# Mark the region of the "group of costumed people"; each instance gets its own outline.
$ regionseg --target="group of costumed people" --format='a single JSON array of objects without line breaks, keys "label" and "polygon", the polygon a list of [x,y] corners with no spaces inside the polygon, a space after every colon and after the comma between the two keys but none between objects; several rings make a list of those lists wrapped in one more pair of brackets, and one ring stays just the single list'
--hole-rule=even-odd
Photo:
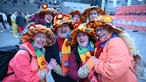
[{"label": "group of costumed people", "polygon": [[[27,50],[19,50],[14,57],[10,62],[8,68],[8,76],[4,78],[3,82],[52,82],[50,81],[59,82],[137,82],[136,75],[130,70],[134,68],[134,61],[133,54],[137,54],[136,48],[133,43],[129,36],[124,29],[114,26],[110,23],[114,20],[110,15],[106,14],[104,10],[98,7],[93,6],[86,9],[82,13],[78,10],[74,10],[68,13],[69,14],[59,13],[55,9],[48,8],[48,4],[43,4],[40,12],[38,12],[31,18],[30,22],[35,22],[30,24],[29,24],[27,28],[20,38],[23,43],[20,46],[20,48],[24,48]],[[31,59],[29,55],[33,55]],[[50,80],[51,76],[53,80]],[[50,75],[47,74],[50,73]]]}]

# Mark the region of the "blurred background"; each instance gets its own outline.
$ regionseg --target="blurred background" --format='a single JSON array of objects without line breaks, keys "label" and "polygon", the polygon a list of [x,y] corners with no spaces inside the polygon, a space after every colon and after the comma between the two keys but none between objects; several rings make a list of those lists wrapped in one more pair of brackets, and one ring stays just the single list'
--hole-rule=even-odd
[{"label": "blurred background", "polygon": [[[128,6],[137,5],[146,4],[146,0],[0,0],[0,10],[3,10],[5,12],[13,12],[17,11],[18,12],[33,13],[37,12],[39,8],[38,6],[44,3],[46,3],[50,4],[50,6],[58,7],[60,10],[61,8],[60,12],[66,13],[71,10],[77,9],[81,11],[81,12],[86,8],[90,6],[98,6],[105,10],[108,13],[114,15],[117,7],[124,6]],[[69,11],[64,11],[66,9]],[[64,9],[61,9],[62,8]]]}]

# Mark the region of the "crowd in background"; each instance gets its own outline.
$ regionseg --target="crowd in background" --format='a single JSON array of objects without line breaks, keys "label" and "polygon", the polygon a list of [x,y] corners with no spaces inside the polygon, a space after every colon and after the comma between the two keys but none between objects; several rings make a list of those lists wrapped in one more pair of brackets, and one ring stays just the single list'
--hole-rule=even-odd
[{"label": "crowd in background", "polygon": [[[120,27],[116,27],[111,24],[111,22],[114,19],[102,9],[100,7],[92,6],[84,10],[83,14],[78,10],[74,10],[66,14],[64,13],[59,13],[56,9],[48,7],[48,4],[42,4],[40,11],[34,14],[25,14],[22,12],[18,12],[10,13],[11,15],[1,12],[1,21],[3,29],[1,32],[3,32],[8,29],[4,27],[8,21],[11,30],[12,29],[14,37],[19,37],[21,41],[20,47],[23,47],[27,49],[33,57],[32,58],[32,63],[30,64],[29,60],[28,53],[23,51],[19,51],[14,58],[10,62],[8,72],[14,71],[16,73],[5,78],[4,77],[4,82],[12,81],[16,82],[23,81],[37,82],[42,81],[42,82],[46,81],[49,82],[52,77],[51,81],[60,82],[91,82],[132,82],[136,82],[138,81],[136,76],[133,72],[135,66],[134,61],[133,55],[135,55],[138,53],[136,48],[127,34],[124,29]],[[22,64],[18,62],[23,61]],[[50,76],[49,71],[51,74]]]},{"label": "crowd in background", "polygon": [[22,12],[17,12],[11,13],[13,12],[6,13],[2,11],[0,13],[0,24],[1,22],[0,28],[2,28],[2,30],[0,32],[5,32],[3,31],[10,30],[12,33],[13,31],[13,36],[17,38],[19,35],[20,33],[21,35],[21,31],[19,30],[18,29],[18,25],[20,27],[21,26],[25,26],[29,23],[30,17],[31,19],[32,14],[27,13],[29,14],[25,14]]}]

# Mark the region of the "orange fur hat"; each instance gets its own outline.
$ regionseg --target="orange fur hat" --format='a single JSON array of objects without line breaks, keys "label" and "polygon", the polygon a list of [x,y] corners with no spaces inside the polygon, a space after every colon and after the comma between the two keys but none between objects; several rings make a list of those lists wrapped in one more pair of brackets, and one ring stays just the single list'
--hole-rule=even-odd
[{"label": "orange fur hat", "polygon": [[107,27],[112,28],[116,31],[120,32],[124,32],[125,31],[121,28],[119,28],[111,24],[110,23],[114,20],[113,17],[107,14],[108,15],[103,15],[98,17],[98,19],[93,21],[90,21],[85,25],[90,28],[94,28],[95,29],[97,27],[104,26],[102,27],[109,26]]},{"label": "orange fur hat", "polygon": [[85,17],[81,15],[83,14],[78,10],[72,10],[70,13],[70,14],[72,17],[76,14],[78,14],[80,17],[80,23],[83,23],[85,19]]},{"label": "orange fur hat", "polygon": [[93,28],[87,28],[86,25],[78,23],[75,23],[74,25],[74,29],[72,33],[69,37],[71,37],[72,38],[71,45],[75,45],[77,43],[76,38],[76,36],[78,32],[82,32],[88,34],[90,37],[91,38],[94,40],[98,39],[96,37],[96,35]]},{"label": "orange fur hat", "polygon": [[43,4],[41,7],[40,11],[35,14],[37,14],[50,13],[54,16],[55,15],[59,12],[57,10],[53,8],[49,8],[49,5],[47,4]]},{"label": "orange fur hat", "polygon": [[93,6],[88,7],[90,8],[86,8],[82,14],[85,18],[85,21],[89,16],[89,12],[92,10],[97,10],[97,14],[98,13],[101,15],[105,15],[106,14],[104,10],[99,7]]},{"label": "orange fur hat", "polygon": [[46,34],[47,38],[47,44],[46,42],[45,46],[50,46],[54,44],[56,40],[55,37],[54,33],[48,28],[46,26],[42,25],[37,25],[31,24],[28,28],[28,29],[20,38],[22,42],[32,42],[33,40],[34,35],[38,33],[42,33]]},{"label": "orange fur hat", "polygon": [[72,23],[72,21],[69,14],[65,14],[61,13],[59,14],[57,14],[54,19],[54,24],[52,28],[52,31],[56,32],[57,27],[61,26],[63,24],[67,24],[65,23],[70,24]]}]

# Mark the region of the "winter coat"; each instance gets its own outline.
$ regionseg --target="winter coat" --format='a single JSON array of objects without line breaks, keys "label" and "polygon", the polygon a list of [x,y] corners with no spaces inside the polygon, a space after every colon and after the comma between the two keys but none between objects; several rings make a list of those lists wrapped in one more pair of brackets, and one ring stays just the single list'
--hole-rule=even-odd
[{"label": "winter coat", "polygon": [[0,12],[0,22],[4,22],[2,14]]},{"label": "winter coat", "polygon": [[116,37],[114,38],[113,38],[108,41],[103,49],[103,51],[100,55],[98,60],[95,65],[94,68],[98,74],[99,73],[101,76],[101,78],[102,82],[137,82],[137,79],[135,75],[129,68],[133,68],[134,66],[134,61],[132,53],[131,55],[129,49],[125,42],[121,38],[117,37]]},{"label": "winter coat", "polygon": [[[56,59],[57,63],[61,66],[60,58],[59,51],[59,47],[57,41],[56,42],[53,46],[49,47],[46,47],[46,53],[45,57],[47,61],[48,63],[52,57],[53,58]],[[56,73],[57,72],[51,71],[51,73],[55,81],[56,82],[76,82],[68,76],[69,75],[65,76],[61,76]]]},{"label": "winter coat", "polygon": [[[38,65],[35,52],[33,47],[31,43],[25,43],[20,46],[24,48],[27,49],[27,50],[19,50],[10,62],[8,68],[8,74],[13,72],[15,73],[11,75],[6,77],[2,82],[40,82],[40,77],[37,73],[39,68]],[[32,58],[30,63],[30,58],[29,54],[30,53],[31,56],[32,54]],[[28,50],[30,52],[28,54]]]},{"label": "winter coat", "polygon": [[16,18],[16,23],[19,27],[24,26],[25,26],[26,22],[26,20],[24,16],[20,15],[19,14]]},{"label": "winter coat", "polygon": [[[78,72],[81,66],[83,66],[83,62],[82,62],[78,52],[77,49],[77,47],[74,47],[73,51],[71,52],[70,59],[69,73],[69,75],[70,77],[79,82],[84,82],[86,78],[87,79],[89,77],[82,79],[84,78],[80,78],[78,74]],[[92,54],[93,54],[93,51],[88,51]],[[84,72],[85,72],[85,71],[84,70]]]}]

